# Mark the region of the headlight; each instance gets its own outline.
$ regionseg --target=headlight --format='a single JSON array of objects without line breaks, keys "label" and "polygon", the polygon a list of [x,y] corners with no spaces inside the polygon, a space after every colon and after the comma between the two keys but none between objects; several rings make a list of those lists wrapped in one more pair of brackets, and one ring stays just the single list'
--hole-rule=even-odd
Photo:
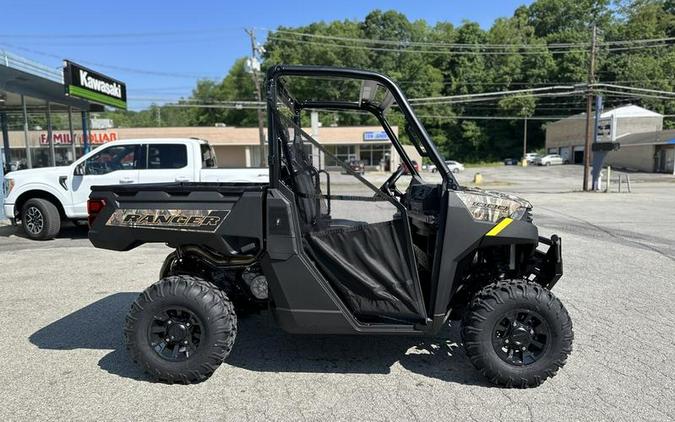
[{"label": "headlight", "polygon": [[500,218],[509,217],[515,220],[519,220],[528,215],[528,210],[532,207],[528,202],[514,196],[497,192],[482,191],[478,189],[465,190],[457,193],[457,195],[464,204],[474,219],[481,221],[497,222]]},{"label": "headlight", "polygon": [[10,192],[11,192],[15,185],[15,183],[14,179],[10,178],[5,178],[4,183],[5,196],[8,196]]},{"label": "headlight", "polygon": [[522,207],[513,212],[510,216],[511,219],[516,220],[521,220],[526,214],[528,210],[528,208]]}]

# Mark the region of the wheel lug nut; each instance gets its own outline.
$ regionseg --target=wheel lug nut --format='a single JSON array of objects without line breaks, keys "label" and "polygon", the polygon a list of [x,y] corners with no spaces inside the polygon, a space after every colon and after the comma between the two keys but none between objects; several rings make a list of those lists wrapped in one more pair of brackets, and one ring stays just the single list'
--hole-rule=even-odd
[{"label": "wheel lug nut", "polygon": [[520,350],[525,351],[526,349],[526,347],[522,347],[522,349]]},{"label": "wheel lug nut", "polygon": [[167,323],[169,325],[173,323],[173,321],[172,320],[168,320]]},{"label": "wheel lug nut", "polygon": [[506,339],[505,342],[507,345],[509,343],[509,339]]},{"label": "wheel lug nut", "polygon": [[166,338],[165,341],[168,342],[171,340],[168,338]]},{"label": "wheel lug nut", "polygon": [[185,345],[189,344],[188,343],[188,341],[186,340],[182,343]]}]

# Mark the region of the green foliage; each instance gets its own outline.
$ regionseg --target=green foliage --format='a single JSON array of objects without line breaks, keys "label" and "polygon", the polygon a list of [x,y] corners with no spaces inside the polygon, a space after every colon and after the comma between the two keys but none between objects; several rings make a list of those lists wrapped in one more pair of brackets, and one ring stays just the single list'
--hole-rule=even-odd
[{"label": "green foliage", "polygon": [[186,108],[169,107],[153,105],[147,109],[140,111],[126,111],[122,110],[110,111],[95,114],[100,117],[112,119],[116,127],[149,127],[190,126],[189,112]]},{"label": "green foliage", "polygon": [[[590,43],[592,25],[598,25],[600,42],[607,41],[670,37],[675,36],[675,2],[671,0],[537,0],[529,6],[522,6],[515,10],[513,16],[497,19],[487,31],[474,22],[466,21],[458,26],[443,21],[431,26],[425,21],[411,21],[400,12],[374,10],[361,21],[351,20],[313,23],[302,27],[281,27],[269,34],[265,47],[263,69],[278,63],[328,65],[373,69],[388,75],[399,83],[409,98],[457,95],[540,87],[547,85],[582,83],[588,78],[589,48],[576,46],[561,54],[547,45],[557,43]],[[441,151],[448,158],[468,161],[495,160],[522,155],[523,120],[464,119],[460,116],[550,116],[554,118],[582,112],[585,101],[582,97],[548,97],[539,99],[529,96],[508,96],[499,101],[417,106],[416,111]],[[624,85],[673,91],[675,55],[672,47],[656,48],[600,49],[597,67],[598,81]],[[191,98],[199,103],[255,99],[253,82],[244,67],[245,59],[239,59],[221,82],[199,81]],[[220,122],[236,126],[256,126],[257,118],[254,111],[210,108],[183,109],[188,124],[209,125]],[[339,83],[322,83],[320,91],[300,80],[291,88],[296,94],[312,98],[345,99],[358,95],[358,87]],[[605,104],[607,108],[631,102],[668,115],[675,112],[675,102],[657,98],[626,98],[608,97]],[[353,125],[374,123],[372,118],[361,114],[337,113],[322,113],[321,120],[324,125]],[[456,50],[431,46],[415,48],[424,52],[401,52],[409,43],[451,43],[476,44],[461,54],[447,52]],[[531,119],[528,123],[528,143],[533,150],[544,146],[544,121]],[[488,54],[478,44],[506,44],[511,46],[500,50],[504,54]],[[375,46],[348,39],[393,41]],[[297,33],[336,37],[341,39],[303,37]],[[391,118],[394,124],[402,125],[401,116],[393,112]],[[666,126],[672,125],[672,120],[666,119]]]}]

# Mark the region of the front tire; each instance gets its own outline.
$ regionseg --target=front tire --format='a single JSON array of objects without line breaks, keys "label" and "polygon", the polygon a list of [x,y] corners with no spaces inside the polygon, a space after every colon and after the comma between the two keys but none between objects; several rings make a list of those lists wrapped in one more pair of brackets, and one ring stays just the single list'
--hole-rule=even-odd
[{"label": "front tire", "polygon": [[463,320],[462,335],[467,355],[475,367],[494,384],[507,387],[525,388],[538,386],[546,379],[554,376],[565,363],[572,350],[573,332],[571,319],[561,302],[547,289],[535,283],[523,280],[498,281],[485,287],[475,295]]},{"label": "front tire", "polygon": [[51,202],[45,199],[39,198],[28,199],[23,206],[21,216],[23,229],[27,237],[36,240],[44,240],[53,239],[60,232],[61,220],[60,214],[56,206]]},{"label": "front tire", "polygon": [[205,280],[197,277],[185,275],[177,275],[164,278],[146,289],[132,305],[126,320],[124,331],[125,344],[134,361],[153,377],[164,382],[185,384],[203,381],[210,377],[231,352],[237,334],[237,318],[232,304],[223,291]]}]

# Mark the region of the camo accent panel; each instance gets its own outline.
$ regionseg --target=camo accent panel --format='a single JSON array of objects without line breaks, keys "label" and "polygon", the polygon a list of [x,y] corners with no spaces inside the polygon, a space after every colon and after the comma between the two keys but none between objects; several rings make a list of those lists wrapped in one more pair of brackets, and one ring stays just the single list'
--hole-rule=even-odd
[{"label": "camo accent panel", "polygon": [[209,210],[167,209],[116,209],[107,221],[106,226],[151,229],[204,232],[216,232],[230,213],[230,210]]},{"label": "camo accent panel", "polygon": [[527,201],[512,195],[496,192],[484,191],[477,189],[468,189],[456,193],[458,197],[463,203],[469,211],[475,220],[484,221],[495,222],[502,218],[509,217],[517,220],[526,215],[528,210],[532,208],[531,204]]}]

